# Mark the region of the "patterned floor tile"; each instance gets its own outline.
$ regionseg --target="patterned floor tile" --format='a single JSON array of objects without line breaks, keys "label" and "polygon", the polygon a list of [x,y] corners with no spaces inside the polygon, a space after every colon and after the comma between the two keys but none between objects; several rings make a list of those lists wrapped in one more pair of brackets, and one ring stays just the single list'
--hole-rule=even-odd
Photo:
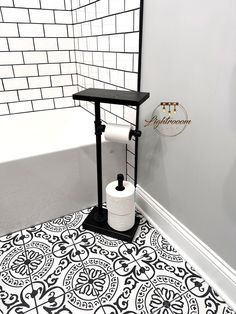
[{"label": "patterned floor tile", "polygon": [[55,298],[73,289],[80,284],[77,282],[84,272],[84,267],[77,254],[75,254],[76,250],[72,250],[73,246],[72,246],[70,251],[68,251],[68,255],[63,257],[56,257],[55,255],[51,254],[44,256],[42,262],[38,266],[38,268],[31,272],[31,276],[33,289],[35,296],[36,302],[38,306],[49,301],[51,297]]},{"label": "patterned floor tile", "polygon": [[129,243],[88,231],[83,228],[82,223],[93,207],[52,220],[5,236],[0,238],[0,314],[44,314],[48,313],[53,314],[63,313],[68,314],[81,313],[114,314],[235,314],[220,297],[181,256],[169,242],[139,213],[141,220],[133,242]]},{"label": "patterned floor tile", "polygon": [[97,313],[97,309],[100,308],[102,312],[100,314],[104,314],[99,301],[95,293],[95,296],[90,290],[90,294],[88,296],[88,291],[85,295],[82,291],[72,291],[65,294],[58,297],[59,298],[52,299],[48,302],[42,305],[37,308],[37,313],[28,313],[31,314],[56,314],[60,313],[71,314],[79,313],[80,314],[92,314]]},{"label": "patterned floor tile", "polygon": [[42,254],[46,254],[51,253],[54,249],[55,245],[60,241],[62,236],[66,234],[68,234],[67,228],[64,220],[63,217],[59,217],[59,218],[40,224],[30,227],[22,231],[23,235],[23,238],[26,249],[36,248],[41,251]]},{"label": "patterned floor tile", "polygon": [[153,253],[149,255],[148,254],[137,260],[138,265],[142,271],[149,279],[157,291],[159,291],[159,294],[162,295],[162,289],[165,288],[171,294],[172,289],[176,293],[181,295],[192,289],[197,285],[203,281],[203,280],[190,265],[186,262],[177,263],[175,262],[171,264],[167,262],[156,253]]},{"label": "patterned floor tile", "polygon": [[[105,237],[100,235],[101,236],[95,236],[92,238],[90,238],[90,242],[93,238],[93,242],[90,243],[92,244],[83,249],[86,250],[86,254],[83,254],[82,259],[85,265],[104,264],[104,271],[107,273],[117,268],[121,267],[124,263],[128,264],[134,261],[133,256],[129,252],[126,246],[122,241],[114,239],[110,240]],[[77,248],[77,242],[76,245]]]},{"label": "patterned floor tile", "polygon": [[[38,312],[37,308],[32,308],[34,309],[30,309],[26,312],[21,312],[25,314],[27,313],[28,314],[38,314]],[[19,311],[19,313],[20,313],[20,312]]]},{"label": "patterned floor tile", "polygon": [[1,272],[0,277],[0,313],[23,313],[32,308],[36,306],[34,298],[32,294],[32,287],[29,275],[22,271],[18,272],[17,270],[13,271],[11,270]]},{"label": "patterned floor tile", "polygon": [[[59,240],[55,243],[53,245],[51,250],[53,254],[57,255],[64,254],[69,254],[67,253],[71,246],[74,246],[73,236],[66,228],[61,234]],[[60,253],[57,253],[58,252]]]},{"label": "patterned floor tile", "polygon": [[7,235],[0,238],[0,272],[8,269],[11,267],[14,260],[18,258],[16,257],[21,254],[24,250],[22,233],[23,232],[20,231],[13,233]]},{"label": "patterned floor tile", "polygon": [[64,220],[66,224],[68,229],[75,229],[79,232],[77,233],[81,233],[85,230],[82,225],[83,222],[86,218],[93,208],[94,207],[89,207],[89,208],[77,211],[77,212],[70,214],[64,216]]},{"label": "patterned floor tile", "polygon": [[182,257],[168,241],[163,237],[159,231],[155,229],[152,225],[141,213],[137,212],[137,217],[138,215],[141,219],[140,224],[138,228],[134,238],[132,242],[134,244],[139,248],[146,247],[150,247],[161,257],[166,260],[171,262],[175,262],[179,263],[184,261]]},{"label": "patterned floor tile", "polygon": [[10,247],[15,246],[19,246],[23,245],[23,241],[22,232],[21,230],[19,231],[15,231],[17,232],[10,233],[4,236],[0,237],[0,247],[1,253],[3,252]]},{"label": "patterned floor tile", "polygon": [[[209,313],[236,314],[215,291],[204,281],[202,281],[201,284],[197,285],[183,296],[189,303],[194,301],[197,305],[198,309],[198,313],[208,314]],[[185,300],[185,304],[187,303]]]},{"label": "patterned floor tile", "polygon": [[24,256],[25,254],[24,247],[23,245],[21,246],[13,246],[6,251],[6,252],[1,255],[0,268],[0,272],[5,271],[11,268],[16,268],[19,264],[23,263]]},{"label": "patterned floor tile", "polygon": [[138,246],[134,243],[127,243],[126,241],[125,245],[127,248],[128,253],[132,256],[134,260],[138,260],[144,257],[144,258],[151,255],[155,255],[155,259],[158,256],[155,250],[151,247],[146,245],[144,246]]},{"label": "patterned floor tile", "polygon": [[[228,307],[225,302],[214,293],[207,291],[210,287],[206,284],[204,288],[197,287],[181,295],[172,293],[171,295],[172,300],[169,298],[169,309],[172,311],[167,313],[172,313],[189,314],[187,313],[206,314],[212,313],[221,314],[234,314],[233,310]],[[169,296],[170,294],[165,291],[165,296]],[[204,289],[208,286],[206,290]]]},{"label": "patterned floor tile", "polygon": [[47,283],[46,283],[43,281],[37,281],[33,282],[33,293],[35,300],[36,304],[38,307],[47,303],[51,303],[54,302],[55,299],[63,295],[65,295],[65,291],[63,288],[65,287],[60,287],[60,286],[56,284],[52,284],[52,285],[48,287]]},{"label": "patterned floor tile", "polygon": [[99,294],[99,298],[103,307],[105,314],[109,314],[112,313],[116,314],[123,313],[128,313],[132,314],[137,313],[147,314],[152,313],[159,313],[158,309],[162,307],[162,304],[155,304],[154,300],[159,297],[153,286],[146,276],[136,271],[137,262],[135,261],[126,268],[117,270],[108,275],[112,278],[110,285],[111,289],[108,291],[104,290]]},{"label": "patterned floor tile", "polygon": [[148,241],[150,241],[150,246],[157,252],[160,257],[169,262],[174,263],[179,263],[184,262],[183,258],[182,257],[170,243],[156,230],[152,230],[147,237]]},{"label": "patterned floor tile", "polygon": [[95,241],[95,236],[93,232],[87,231],[79,232],[78,229],[68,229],[71,239],[73,243],[77,248],[77,249],[79,253],[80,251],[81,259],[84,260],[87,258],[88,254],[88,248],[94,245]]},{"label": "patterned floor tile", "polygon": [[87,265],[92,264],[90,265],[102,264],[104,265],[104,269],[106,273],[112,271],[116,268],[120,267],[121,265],[120,263],[124,261],[127,263],[134,261],[134,257],[130,253],[125,244],[120,240],[119,240],[86,230],[82,232],[78,231],[78,225],[77,228],[69,229],[72,239],[77,249],[79,256],[86,266]]},{"label": "patterned floor tile", "polygon": [[[65,306],[65,309],[65,310],[69,310],[74,314],[75,308],[81,311],[81,313],[91,310],[91,313],[104,313],[99,303],[99,299],[101,303],[106,303],[112,299],[120,285],[121,281],[129,275],[133,274],[134,277],[137,273],[134,270],[136,264],[136,260],[130,264],[123,266],[123,269],[115,272],[114,271],[107,274],[104,273],[103,265],[88,265],[83,268],[73,267],[70,272],[68,279],[71,283],[72,290],[66,294],[66,299],[67,301],[66,306],[64,301],[60,301],[60,307]],[[148,280],[146,277],[142,279],[142,282]],[[57,304],[55,308],[58,308]],[[49,305],[46,303],[47,307]],[[138,279],[135,280],[138,282]],[[124,289],[124,286],[121,288]]]}]

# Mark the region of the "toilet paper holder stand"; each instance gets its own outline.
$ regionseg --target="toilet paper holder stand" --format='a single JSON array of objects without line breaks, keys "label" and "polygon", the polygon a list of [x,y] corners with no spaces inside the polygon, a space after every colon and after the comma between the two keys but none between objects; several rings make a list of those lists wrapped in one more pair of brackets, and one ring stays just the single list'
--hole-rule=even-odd
[{"label": "toilet paper holder stand", "polygon": [[139,129],[139,106],[149,98],[150,94],[145,92],[122,91],[90,88],[77,93],[72,96],[74,100],[81,100],[93,102],[95,106],[95,118],[94,125],[95,123],[96,146],[97,172],[97,189],[98,205],[94,207],[83,223],[83,227],[88,230],[121,240],[131,243],[139,224],[140,218],[136,216],[134,225],[130,230],[121,232],[113,229],[107,224],[107,209],[103,207],[102,192],[102,149],[101,138],[102,134],[105,130],[106,126],[101,123],[100,103],[108,103],[120,105],[136,106],[136,129],[130,131],[130,137],[134,136],[136,138],[135,143],[135,186],[137,182],[138,139],[141,135],[141,131]]}]

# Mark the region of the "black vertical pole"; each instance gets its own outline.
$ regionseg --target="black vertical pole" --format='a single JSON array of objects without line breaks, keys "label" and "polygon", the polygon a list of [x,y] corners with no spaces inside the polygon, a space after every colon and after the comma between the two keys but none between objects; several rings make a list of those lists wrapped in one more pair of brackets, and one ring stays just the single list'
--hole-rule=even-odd
[{"label": "black vertical pole", "polygon": [[102,148],[101,141],[102,129],[100,113],[100,102],[95,102],[95,124],[96,144],[96,149],[97,169],[97,186],[98,206],[98,210],[97,210],[94,218],[98,221],[104,221],[105,217],[104,216],[104,211],[102,207],[103,202],[102,199]]},{"label": "black vertical pole", "polygon": [[[140,0],[140,10],[139,29],[139,49],[138,68],[138,74],[137,91],[140,92],[141,86],[141,69],[142,51],[142,47],[143,27],[143,16],[144,4],[144,0]],[[138,137],[136,137],[135,140],[135,171],[134,184],[136,187],[137,183],[138,165]],[[140,129],[139,128],[139,110],[140,110],[139,106],[137,106],[136,113],[136,130]]]},{"label": "black vertical pole", "polygon": [[[134,171],[135,169],[134,178],[134,182],[135,188],[137,184],[137,180],[138,166],[138,137],[136,137],[135,140],[135,167]],[[136,130],[139,130],[139,106],[137,106],[136,111]]]}]

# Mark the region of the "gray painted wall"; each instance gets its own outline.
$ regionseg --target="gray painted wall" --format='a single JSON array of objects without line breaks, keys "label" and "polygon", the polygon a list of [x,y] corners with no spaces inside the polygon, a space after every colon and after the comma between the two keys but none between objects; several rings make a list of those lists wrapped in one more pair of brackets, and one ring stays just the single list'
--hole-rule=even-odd
[{"label": "gray painted wall", "polygon": [[[144,7],[143,61],[142,66],[142,82],[141,87],[143,91],[150,91],[151,99],[141,107],[141,114],[140,121],[142,126],[143,136],[140,142],[138,183],[230,265],[236,270],[236,252],[235,248],[236,230],[236,20],[235,16],[236,8],[236,0],[201,0],[197,1],[185,0],[147,0]],[[152,128],[144,128],[144,119],[150,117],[153,110],[160,102],[165,100],[178,101],[185,106],[193,125],[188,126],[183,133],[173,138],[160,137]]]}]

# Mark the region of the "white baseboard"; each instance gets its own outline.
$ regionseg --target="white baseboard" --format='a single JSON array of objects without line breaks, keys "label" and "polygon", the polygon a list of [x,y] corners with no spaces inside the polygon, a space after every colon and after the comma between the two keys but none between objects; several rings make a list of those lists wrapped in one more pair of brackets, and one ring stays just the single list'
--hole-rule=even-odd
[{"label": "white baseboard", "polygon": [[166,238],[178,251],[183,257],[186,260],[191,264],[202,277],[226,302],[232,309],[236,311],[236,271],[232,268],[212,250],[171,214],[141,187],[137,184],[136,191],[136,203],[138,208],[150,221],[155,227],[161,231]]}]

